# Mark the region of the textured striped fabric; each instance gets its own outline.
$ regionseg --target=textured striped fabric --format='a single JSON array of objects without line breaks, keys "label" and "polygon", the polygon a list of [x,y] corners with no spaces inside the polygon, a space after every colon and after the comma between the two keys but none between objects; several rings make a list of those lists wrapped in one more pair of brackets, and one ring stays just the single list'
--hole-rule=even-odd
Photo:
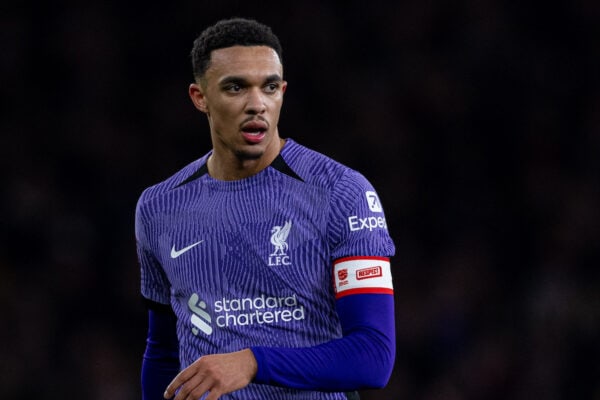
[{"label": "textured striped fabric", "polygon": [[[178,318],[177,328],[180,345],[180,359],[183,369],[204,354],[234,351],[252,346],[309,347],[342,336],[336,311],[332,271],[333,261],[341,257],[364,256],[388,257],[394,255],[394,245],[389,236],[382,208],[371,184],[360,174],[288,138],[277,160],[268,168],[256,175],[239,181],[218,181],[206,174],[207,155],[189,165],[165,181],[146,190],[140,198],[136,212],[136,233],[142,280],[142,295],[148,299],[171,306]],[[244,389],[222,398],[227,399],[346,399],[345,394],[310,392],[253,384]]]}]

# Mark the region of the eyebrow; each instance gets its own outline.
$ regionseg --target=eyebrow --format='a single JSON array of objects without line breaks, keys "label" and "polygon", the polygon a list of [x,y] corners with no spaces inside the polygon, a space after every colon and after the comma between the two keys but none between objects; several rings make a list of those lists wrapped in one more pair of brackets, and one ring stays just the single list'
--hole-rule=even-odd
[{"label": "eyebrow", "polygon": [[[245,78],[240,76],[228,76],[224,78],[219,83],[221,86],[233,83],[236,84],[245,84],[249,81]],[[268,83],[279,82],[283,81],[283,78],[278,74],[271,74],[273,75],[269,75],[264,79],[264,83]]]}]

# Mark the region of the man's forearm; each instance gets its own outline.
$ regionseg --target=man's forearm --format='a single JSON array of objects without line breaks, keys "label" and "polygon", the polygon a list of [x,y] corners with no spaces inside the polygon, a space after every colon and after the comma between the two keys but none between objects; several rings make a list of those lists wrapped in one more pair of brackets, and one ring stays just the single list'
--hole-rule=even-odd
[{"label": "man's forearm", "polygon": [[395,334],[393,296],[380,294],[368,294],[344,297],[338,301],[338,310],[345,337],[308,348],[284,348],[252,347],[259,367],[254,382],[302,389],[328,391],[341,391],[383,387],[389,381],[395,358]]},{"label": "man's forearm", "polygon": [[163,400],[163,394],[168,385],[174,377],[178,374],[180,367],[178,356],[178,344],[175,329],[176,318],[174,314],[154,311],[151,308],[148,313],[149,317],[149,326],[147,344],[143,358],[141,375],[142,395],[142,400]]}]

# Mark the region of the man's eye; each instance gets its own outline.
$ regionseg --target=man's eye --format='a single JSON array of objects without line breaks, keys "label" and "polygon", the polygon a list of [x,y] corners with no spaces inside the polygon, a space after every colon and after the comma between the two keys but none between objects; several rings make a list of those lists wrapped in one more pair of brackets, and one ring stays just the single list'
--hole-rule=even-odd
[{"label": "man's eye", "polygon": [[237,84],[232,84],[225,87],[226,91],[235,93],[241,91],[241,86]]},{"label": "man's eye", "polygon": [[271,83],[267,85],[266,84],[265,91],[270,93],[275,92],[276,92],[279,87],[280,86],[276,83]]}]

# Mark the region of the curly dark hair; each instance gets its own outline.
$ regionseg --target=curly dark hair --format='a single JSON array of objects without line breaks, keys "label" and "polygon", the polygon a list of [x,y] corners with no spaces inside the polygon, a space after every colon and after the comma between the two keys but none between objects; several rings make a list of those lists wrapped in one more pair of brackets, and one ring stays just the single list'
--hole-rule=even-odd
[{"label": "curly dark hair", "polygon": [[275,50],[282,62],[282,48],[278,37],[272,32],[271,28],[254,20],[242,18],[232,18],[219,21],[215,24],[205,29],[195,41],[190,55],[192,60],[193,74],[196,79],[200,79],[209,67],[211,56],[211,52],[218,49],[230,47],[238,45],[245,46],[268,46]]}]

